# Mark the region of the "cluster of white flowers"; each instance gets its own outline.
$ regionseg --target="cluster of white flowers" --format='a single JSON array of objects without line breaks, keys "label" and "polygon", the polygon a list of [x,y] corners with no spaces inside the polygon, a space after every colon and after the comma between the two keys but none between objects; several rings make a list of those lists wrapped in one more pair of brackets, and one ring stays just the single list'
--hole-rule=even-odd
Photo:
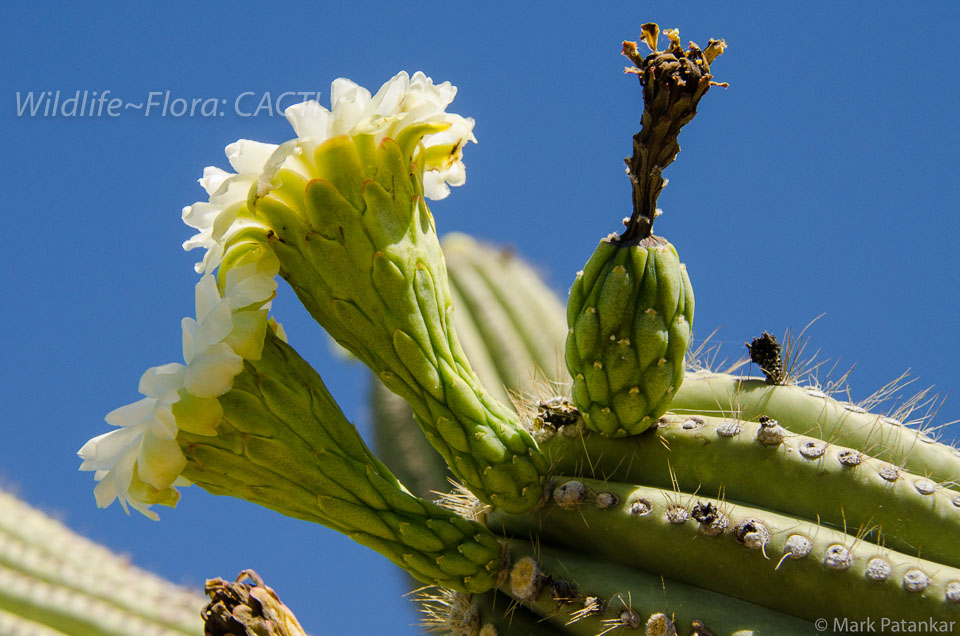
[{"label": "cluster of white flowers", "polygon": [[[148,369],[140,379],[139,390],[144,398],[114,410],[106,416],[106,421],[116,429],[88,441],[77,454],[84,460],[79,469],[95,471],[95,497],[99,507],[106,507],[118,498],[126,511],[128,504],[154,520],[158,516],[148,508],[155,503],[176,503],[174,486],[183,484],[180,475],[187,462],[175,438],[181,429],[200,434],[213,435],[223,413],[216,398],[231,390],[234,377],[242,371],[244,358],[257,359],[263,344],[269,306],[276,288],[277,263],[264,263],[252,263],[233,268],[226,275],[227,281],[222,294],[213,275],[205,274],[195,287],[196,317],[182,320],[182,343],[184,364],[172,363]],[[173,415],[178,403],[188,406],[180,417]]]},{"label": "cluster of white flowers", "polygon": [[466,178],[461,149],[468,141],[477,142],[472,132],[475,120],[444,111],[456,95],[457,89],[448,82],[435,85],[431,79],[418,71],[411,77],[403,71],[385,83],[375,95],[348,79],[336,79],[331,86],[332,110],[328,110],[315,101],[308,101],[292,106],[284,113],[298,136],[297,143],[283,149],[269,164],[278,165],[282,156],[296,153],[305,146],[314,146],[332,137],[345,134],[351,135],[372,134],[377,144],[386,137],[397,139],[403,130],[422,124],[434,125],[438,130],[422,137],[423,148],[430,150],[425,158],[424,194],[434,200],[444,199],[450,192],[449,187],[462,185]]},{"label": "cluster of white flowers", "polygon": [[204,248],[205,256],[195,268],[202,277],[196,287],[196,318],[182,319],[184,364],[173,363],[149,369],[141,376],[139,392],[146,397],[108,413],[105,420],[117,429],[89,440],[80,450],[81,470],[95,471],[97,505],[104,508],[118,498],[125,510],[130,506],[155,520],[158,516],[149,508],[153,503],[174,504],[178,498],[175,486],[186,483],[180,476],[187,462],[176,440],[178,430],[214,436],[223,413],[216,398],[229,391],[245,360],[259,360],[267,326],[267,313],[276,288],[279,263],[270,248],[255,241],[233,240],[245,229],[264,226],[247,212],[248,195],[255,183],[260,194],[269,189],[272,176],[282,167],[304,172],[305,165],[297,159],[326,140],[339,135],[372,135],[376,143],[419,125],[429,132],[422,139],[425,195],[436,200],[449,195],[449,186],[461,185],[466,179],[460,151],[468,141],[474,141],[472,119],[444,112],[457,91],[448,81],[438,85],[419,71],[411,77],[403,71],[387,82],[375,95],[347,79],[336,79],[332,85],[332,111],[311,100],[291,107],[285,113],[298,137],[281,145],[239,139],[224,150],[234,173],[208,166],[199,181],[209,198],[183,209],[182,220],[198,232],[183,244],[184,249]]}]

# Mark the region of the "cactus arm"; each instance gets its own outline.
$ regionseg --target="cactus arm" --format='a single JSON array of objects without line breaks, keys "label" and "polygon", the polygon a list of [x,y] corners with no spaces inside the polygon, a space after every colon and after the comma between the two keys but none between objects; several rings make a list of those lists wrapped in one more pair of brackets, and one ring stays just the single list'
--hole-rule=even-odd
[{"label": "cactus arm", "polygon": [[[475,318],[478,331],[494,364],[494,368],[501,382],[501,386],[515,386],[514,380],[525,372],[529,372],[529,368],[517,363],[528,362],[527,357],[516,353],[529,351],[528,343],[508,312],[487,285],[482,275],[467,263],[457,268],[455,275],[451,275],[451,283],[455,288],[466,312]],[[467,357],[473,359],[468,352]]]},{"label": "cactus arm", "polygon": [[960,506],[954,504],[954,494],[917,475],[913,475],[851,449],[790,433],[777,442],[758,442],[762,424],[702,416],[684,417],[668,414],[661,418],[656,431],[627,443],[619,443],[588,432],[581,435],[556,434],[539,442],[556,472],[666,488],[675,486],[684,491],[715,495],[722,492],[728,501],[739,501],[857,533],[872,540],[882,533],[887,547],[960,567],[954,538],[960,535]]},{"label": "cactus arm", "polygon": [[277,336],[269,331],[259,361],[248,361],[229,392],[219,398],[224,417],[213,437],[181,432],[177,439],[189,461],[183,476],[211,492],[243,498],[288,515],[326,525],[381,553],[421,581],[468,591],[486,591],[494,586],[503,551],[499,541],[482,526],[409,494],[379,460],[370,452],[351,423],[346,420],[314,370]]},{"label": "cactus arm", "polygon": [[251,206],[271,229],[267,235],[280,262],[280,271],[311,314],[338,342],[367,364],[390,389],[407,399],[430,440],[458,476],[481,499],[519,511],[531,508],[540,498],[546,464],[529,435],[517,426],[515,414],[485,392],[463,353],[454,328],[445,265],[431,215],[424,202],[417,167],[411,163],[411,152],[388,138],[375,150],[346,136],[332,138],[318,146],[306,171],[314,179],[306,183],[290,170],[280,170],[266,194],[252,194]]},{"label": "cactus arm", "polygon": [[[523,605],[516,605],[508,595],[496,589],[495,591],[473,596],[472,600],[473,604],[479,611],[482,626],[489,626],[497,631],[487,630],[492,636],[561,636],[568,633],[545,620],[541,615],[531,611]],[[479,636],[487,636],[482,631]]]},{"label": "cactus arm", "polygon": [[[533,598],[520,598],[523,604],[568,633],[592,636],[619,628],[630,634],[632,629],[643,630],[652,616],[661,613],[675,628],[676,632],[647,630],[648,634],[687,633],[695,620],[717,635],[744,634],[796,634],[813,633],[813,626],[804,620],[783,614],[722,594],[687,585],[671,579],[625,567],[618,560],[604,562],[556,547],[524,547],[511,545],[517,557],[527,556],[537,560],[544,580],[539,593]],[[516,592],[508,586],[506,591],[516,597]]]},{"label": "cactus arm", "polygon": [[[566,329],[557,318],[562,315],[563,309],[557,298],[518,257],[508,252],[477,244],[464,234],[445,237],[444,246],[451,280],[456,282],[461,275],[477,274],[492,297],[492,302],[482,302],[483,307],[499,307],[507,314],[511,331],[517,334],[541,373],[552,380],[560,375],[559,354]],[[508,387],[518,388],[530,385],[531,366],[513,364],[509,373],[503,374],[503,380]],[[517,357],[513,350],[505,352],[508,359]]]},{"label": "cactus arm", "polygon": [[[87,594],[84,590],[36,579],[26,573],[0,566],[0,612],[19,617],[18,623],[25,628],[32,627],[34,623],[74,636],[128,636],[132,634],[150,633],[159,636],[180,636],[197,633],[199,620],[194,619],[191,630],[171,628],[143,615],[124,609],[116,604],[114,599],[103,599]],[[16,619],[0,617],[0,627],[7,621],[11,623]]]},{"label": "cactus arm", "polygon": [[690,374],[671,404],[671,410],[679,414],[735,415],[746,420],[757,420],[761,414],[778,420],[782,426],[793,432],[816,437],[829,442],[856,449],[956,490],[960,490],[960,451],[936,442],[918,430],[906,426],[891,418],[867,412],[854,405],[838,401],[813,388],[793,385],[768,385],[762,379],[737,377],[730,374]]},{"label": "cactus arm", "polygon": [[[533,269],[519,257],[481,243],[463,234],[453,234],[443,237],[442,244],[449,278],[451,298],[456,309],[453,316],[463,350],[485,386],[502,399],[509,399],[508,391],[526,396],[537,391],[537,381],[550,383],[550,390],[560,382],[565,369],[559,354],[566,331],[560,300],[537,276]],[[372,380],[371,400],[378,443],[377,447],[387,464],[414,493],[427,498],[431,491],[445,491],[448,487],[446,479],[449,472],[442,460],[417,431],[409,405],[400,397],[388,390],[377,380]],[[465,279],[478,285],[478,294],[485,294],[487,303],[477,303],[475,296],[459,290]],[[509,297],[523,308],[508,312],[501,304]]]},{"label": "cactus arm", "polygon": [[[583,479],[587,496],[565,507],[551,503],[539,512],[522,516],[504,515],[495,511],[488,520],[490,527],[500,528],[514,536],[539,535],[541,542],[576,549],[642,570],[746,600],[804,619],[846,617],[852,620],[886,616],[900,620],[960,620],[960,605],[956,601],[960,570],[888,550],[833,529],[756,508],[654,488]],[[708,536],[692,517],[694,503],[710,504],[724,514],[728,524],[711,520],[715,536]],[[794,546],[795,536],[805,537],[810,551],[800,558],[789,558]],[[597,507],[598,493],[611,493],[617,502],[609,507]],[[882,580],[869,579],[868,572],[883,573]],[[749,520],[760,520],[765,532]],[[908,589],[917,580],[920,589]]]},{"label": "cactus arm", "polygon": [[519,605],[508,595],[498,590],[480,594],[465,595],[445,588],[428,587],[417,590],[412,597],[423,617],[419,624],[424,632],[461,636],[557,636],[566,632],[548,623],[540,616]]},{"label": "cactus arm", "polygon": [[16,613],[0,610],[0,633],[7,634],[20,634],[32,636],[70,636],[69,634],[36,622],[24,618]]},{"label": "cactus arm", "polygon": [[156,629],[166,634],[194,634],[200,627],[199,610],[203,603],[201,596],[130,564],[129,560],[77,534],[58,521],[35,509],[8,493],[0,491],[0,593],[0,606],[9,609],[10,617],[0,619],[0,633],[19,633],[12,629],[3,631],[4,621],[14,621],[14,616],[20,616],[76,635],[111,633],[128,634],[139,630]]}]

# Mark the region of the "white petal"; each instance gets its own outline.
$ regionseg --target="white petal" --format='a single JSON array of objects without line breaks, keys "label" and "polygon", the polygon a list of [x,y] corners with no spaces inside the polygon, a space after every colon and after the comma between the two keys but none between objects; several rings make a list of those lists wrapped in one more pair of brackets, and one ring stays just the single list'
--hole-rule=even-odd
[{"label": "white petal", "polygon": [[277,145],[244,139],[240,139],[226,147],[225,152],[231,165],[238,174],[254,174],[260,172],[268,158],[276,149]]},{"label": "white petal", "polygon": [[160,398],[170,392],[176,392],[183,387],[183,377],[186,366],[176,363],[170,363],[162,366],[150,367],[141,377],[138,390],[144,395],[153,398]]},{"label": "white petal", "polygon": [[405,71],[401,71],[382,86],[375,96],[371,99],[368,109],[369,113],[383,116],[393,114],[399,110],[401,101],[409,85],[409,76]]},{"label": "white petal", "polygon": [[266,301],[272,297],[278,286],[277,281],[272,277],[258,275],[248,276],[230,285],[229,277],[233,270],[227,273],[228,279],[227,299],[231,308],[235,310],[247,307],[254,303]]},{"label": "white petal", "polygon": [[145,516],[153,521],[159,521],[159,517],[157,513],[151,510],[150,509],[150,505],[146,504],[143,504],[132,499],[129,500],[129,505],[136,510]]},{"label": "white petal", "polygon": [[189,226],[199,230],[203,230],[212,227],[214,220],[221,210],[221,206],[213,205],[208,202],[198,202],[190,206],[184,207],[181,215],[183,222]]},{"label": "white petal", "polygon": [[195,304],[196,320],[201,323],[205,320],[208,314],[216,308],[222,299],[214,277],[210,274],[205,274],[195,286]]},{"label": "white petal", "polygon": [[96,470],[108,470],[116,464],[119,457],[133,448],[138,447],[145,430],[145,426],[135,426],[116,429],[93,438],[86,443],[78,452],[78,456],[84,460],[79,469],[85,471]]},{"label": "white petal", "polygon": [[199,247],[207,249],[210,249],[215,246],[215,242],[212,237],[212,233],[210,229],[206,229],[194,235],[182,243],[182,248],[187,252]]},{"label": "white petal", "polygon": [[195,355],[196,349],[195,343],[197,331],[199,327],[198,323],[190,317],[184,317],[181,321],[182,343],[182,354],[185,362],[189,365]]},{"label": "white petal", "polygon": [[157,400],[156,399],[147,397],[113,410],[105,416],[105,421],[112,426],[120,426],[124,427],[136,425],[150,418]]},{"label": "white petal", "polygon": [[[272,179],[285,164],[294,167],[299,162],[299,158],[303,151],[300,137],[281,144],[268,160],[257,180],[257,196],[265,196],[272,188]],[[322,137],[316,139],[325,139],[327,135],[325,129]],[[288,107],[287,112],[296,106]],[[306,104],[311,102],[302,102]]]},{"label": "white petal", "polygon": [[330,116],[330,112],[313,99],[289,106],[283,113],[300,139],[313,137],[322,140],[328,137],[328,124]]},{"label": "white petal", "polygon": [[212,196],[232,174],[215,166],[209,166],[204,168],[203,175],[198,181],[203,188],[207,192],[208,196]]},{"label": "white petal", "polygon": [[232,388],[233,378],[243,370],[243,359],[233,351],[231,347],[223,342],[207,348],[204,352],[195,357],[188,368],[185,381],[186,389],[192,394],[198,397],[216,397],[227,392]]},{"label": "white petal", "polygon": [[200,274],[213,272],[219,264],[223,256],[224,248],[222,244],[216,243],[209,249],[203,260],[194,266],[195,271]]},{"label": "white petal", "polygon": [[194,357],[199,354],[205,349],[222,341],[229,333],[232,328],[232,321],[229,302],[222,300],[205,318],[200,324],[194,338]]},{"label": "white petal", "polygon": [[95,499],[98,508],[106,508],[117,498],[118,490],[118,485],[113,476],[108,473],[97,485],[94,490]]},{"label": "white petal", "polygon": [[176,420],[172,412],[170,405],[164,404],[158,404],[154,412],[153,417],[146,428],[149,435],[157,438],[170,440],[175,439],[178,431]]},{"label": "white petal", "polygon": [[450,193],[450,189],[443,177],[438,171],[429,171],[424,173],[423,179],[424,195],[431,200],[440,200],[446,198]]}]

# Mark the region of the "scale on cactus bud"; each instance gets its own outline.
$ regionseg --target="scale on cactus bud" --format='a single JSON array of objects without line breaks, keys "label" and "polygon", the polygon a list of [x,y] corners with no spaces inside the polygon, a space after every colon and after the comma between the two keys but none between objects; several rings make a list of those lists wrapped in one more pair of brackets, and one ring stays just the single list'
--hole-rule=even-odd
[{"label": "scale on cactus bud", "polygon": [[657,214],[656,201],[665,183],[660,173],[679,153],[677,138],[681,127],[695,116],[697,104],[713,83],[709,65],[724,48],[723,41],[712,41],[705,51],[692,44],[684,51],[674,30],[665,32],[671,42],[665,51],[658,50],[659,27],[651,23],[643,26],[643,39],[652,51],[646,58],[639,55],[636,43],[624,42],[622,53],[636,65],[626,71],[637,75],[643,88],[644,108],[642,129],[634,137],[634,155],[625,160],[633,191],[633,212],[622,235],[613,234],[603,239],[572,286],[567,315],[569,330],[566,345],[566,361],[573,380],[573,400],[588,428],[613,438],[639,434],[648,429],[666,410],[683,378],[684,359],[692,328],[694,301],[691,283],[673,245],[651,232]]}]

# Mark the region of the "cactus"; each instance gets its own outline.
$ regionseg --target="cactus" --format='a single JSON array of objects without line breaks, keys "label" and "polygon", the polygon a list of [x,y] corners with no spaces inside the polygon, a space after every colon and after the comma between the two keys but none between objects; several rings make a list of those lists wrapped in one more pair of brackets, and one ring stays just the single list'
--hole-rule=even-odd
[{"label": "cactus", "polygon": [[157,636],[181,636],[198,634],[202,628],[199,612],[204,602],[199,593],[171,583],[130,564],[129,560],[77,534],[64,525],[6,492],[0,491],[0,633],[13,635],[60,636],[127,636],[131,634],[149,634]]},{"label": "cactus", "polygon": [[[455,634],[604,634],[616,631],[656,634],[798,634],[849,629],[848,621],[898,622],[944,632],[960,621],[960,456],[902,423],[799,384],[785,365],[777,341],[766,333],[748,347],[764,379],[685,369],[693,316],[692,287],[674,247],[651,233],[663,171],[680,150],[676,138],[714,82],[710,67],[724,49],[723,41],[683,49],[673,29],[662,52],[658,25],[646,24],[640,36],[652,52],[644,57],[630,41],[622,48],[642,86],[645,108],[628,167],[635,207],[623,233],[603,240],[573,284],[565,312],[527,266],[459,235],[440,243],[425,198],[442,198],[463,181],[462,147],[472,139],[472,121],[445,111],[456,90],[419,74],[394,76],[375,96],[345,79],[334,82],[332,112],[310,101],[287,111],[298,137],[278,146],[243,140],[227,148],[235,174],[211,168],[200,181],[211,197],[184,210],[184,220],[199,231],[184,247],[206,249],[196,290],[196,317],[183,320],[184,362],[150,368],[140,380],[142,399],[107,415],[116,429],[81,448],[82,469],[95,471],[97,504],[117,501],[154,517],[153,505],[176,506],[179,485],[190,482],[212,493],[242,498],[295,518],[329,526],[380,553],[427,587],[419,592],[426,630]],[[301,358],[269,313],[278,273],[328,334],[371,369],[382,461],[363,441],[314,370]],[[236,588],[221,581],[210,586],[224,606],[208,612],[208,630],[238,617],[226,600],[240,598],[240,615],[287,616],[262,584]],[[431,502],[448,469],[457,485]]]}]

